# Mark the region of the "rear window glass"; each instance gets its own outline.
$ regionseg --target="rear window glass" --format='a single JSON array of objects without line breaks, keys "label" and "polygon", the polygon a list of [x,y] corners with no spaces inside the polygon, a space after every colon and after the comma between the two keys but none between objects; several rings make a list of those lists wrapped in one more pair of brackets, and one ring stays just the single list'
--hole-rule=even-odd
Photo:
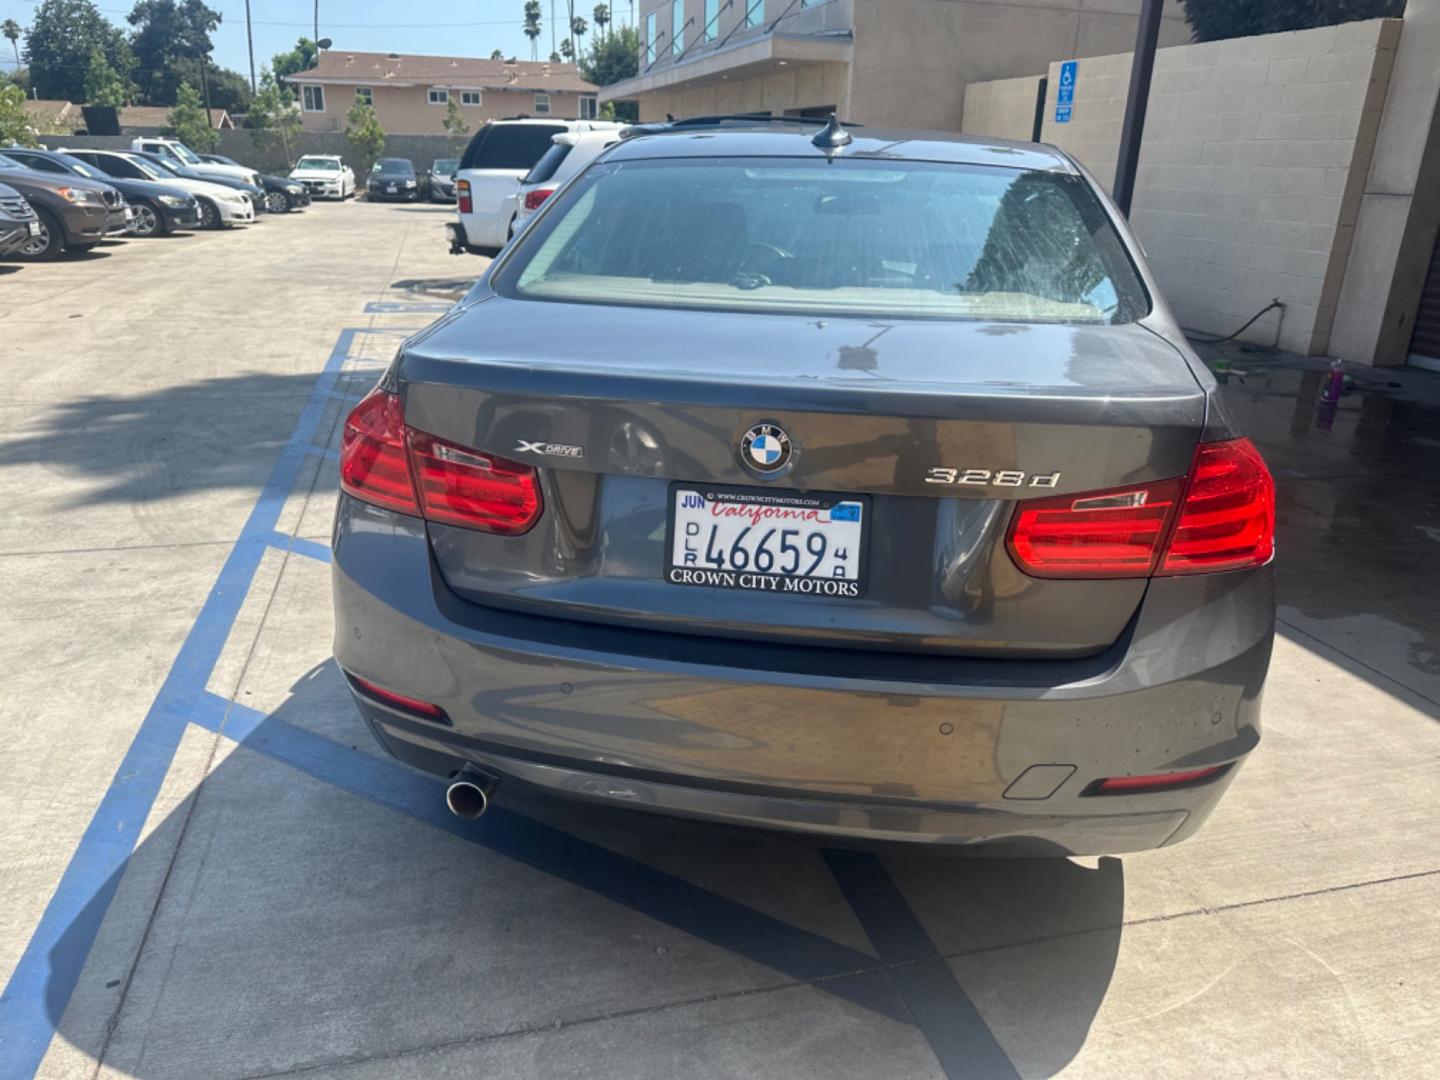
[{"label": "rear window glass", "polygon": [[551,146],[523,179],[522,184],[539,183],[550,180],[555,174],[559,166],[572,149],[572,145],[553,143]]},{"label": "rear window glass", "polygon": [[1120,323],[1133,321],[1148,312],[1148,298],[1121,240],[1086,181],[1075,176],[1011,168],[881,160],[768,159],[662,160],[600,164],[585,174],[524,238],[495,281],[502,294],[540,300],[759,311],[932,317],[1059,323]]},{"label": "rear window glass", "polygon": [[543,124],[499,123],[485,125],[475,136],[467,148],[461,164],[461,169],[493,169],[528,170],[542,157],[550,146],[552,137],[565,131],[564,126]]}]

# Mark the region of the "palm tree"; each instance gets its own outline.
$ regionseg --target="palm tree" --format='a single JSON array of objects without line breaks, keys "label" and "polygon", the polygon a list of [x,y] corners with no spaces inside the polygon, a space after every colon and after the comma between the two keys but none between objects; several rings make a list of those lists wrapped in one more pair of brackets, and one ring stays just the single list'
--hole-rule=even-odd
[{"label": "palm tree", "polygon": [[608,5],[602,3],[596,5],[593,11],[593,20],[597,28],[598,32],[602,37],[606,36],[606,29],[611,21],[611,17]]},{"label": "palm tree", "polygon": [[17,72],[21,65],[18,47],[18,41],[21,35],[21,28],[15,20],[6,18],[0,26],[0,34],[11,41],[15,56]]},{"label": "palm tree", "polygon": [[538,39],[541,34],[542,13],[540,0],[526,0],[524,7],[524,23],[523,30],[530,42],[532,58],[532,62],[538,59]]},{"label": "palm tree", "polygon": [[580,40],[588,31],[588,22],[582,17],[576,16],[572,18],[571,30],[572,34],[572,39],[575,43],[573,47],[578,57],[582,43]]}]

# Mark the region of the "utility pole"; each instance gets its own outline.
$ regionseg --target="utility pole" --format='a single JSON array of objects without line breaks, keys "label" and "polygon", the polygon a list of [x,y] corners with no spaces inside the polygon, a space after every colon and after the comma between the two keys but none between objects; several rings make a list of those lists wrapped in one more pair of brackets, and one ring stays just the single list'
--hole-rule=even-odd
[{"label": "utility pole", "polygon": [[1122,212],[1128,217],[1130,213],[1160,26],[1163,0],[1142,0],[1126,108],[1122,128],[1115,180],[1112,196]]},{"label": "utility pole", "polygon": [[207,125],[214,131],[214,124],[211,112],[211,103],[208,85],[206,54],[202,52],[200,56],[200,70],[202,81],[202,88],[207,121]]},{"label": "utility pole", "polygon": [[250,0],[245,0],[246,23],[247,29],[247,43],[249,55],[249,63],[253,94],[258,92],[258,86],[256,78],[253,48],[253,38],[251,20]]},{"label": "utility pole", "polygon": [[319,38],[318,27],[318,14],[319,0],[314,0],[314,22],[313,31],[314,35],[312,39],[317,42]]}]

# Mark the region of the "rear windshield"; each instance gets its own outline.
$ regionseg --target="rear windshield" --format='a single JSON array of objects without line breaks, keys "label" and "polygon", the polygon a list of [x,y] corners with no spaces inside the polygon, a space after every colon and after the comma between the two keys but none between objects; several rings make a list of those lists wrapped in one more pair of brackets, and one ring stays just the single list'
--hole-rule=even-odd
[{"label": "rear windshield", "polygon": [[551,145],[552,137],[565,131],[564,126],[543,124],[505,123],[494,123],[483,126],[472,139],[466,150],[461,163],[461,169],[488,169],[529,170],[546,152]]},{"label": "rear windshield", "polygon": [[573,148],[568,144],[553,143],[540,159],[522,180],[523,184],[541,183],[550,180],[554,175],[560,164]]},{"label": "rear windshield", "polygon": [[499,273],[495,286],[502,294],[540,300],[757,311],[933,317],[1057,323],[1120,323],[1134,321],[1148,312],[1148,298],[1122,242],[1087,183],[1077,176],[1001,167],[857,159],[764,159],[612,161],[591,168],[529,233]]}]

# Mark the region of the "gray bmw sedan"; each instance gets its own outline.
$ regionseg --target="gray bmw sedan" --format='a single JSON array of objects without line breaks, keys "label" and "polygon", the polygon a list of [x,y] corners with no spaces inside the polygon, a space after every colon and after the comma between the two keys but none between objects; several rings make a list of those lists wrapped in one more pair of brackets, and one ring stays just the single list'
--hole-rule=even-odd
[{"label": "gray bmw sedan", "polygon": [[1259,739],[1259,707],[1273,640],[1273,482],[1264,461],[1235,425],[1159,294],[1125,220],[1075,161],[1047,146],[817,124],[712,118],[638,128],[552,197],[459,305],[405,345],[345,425],[333,566],[337,657],[368,725],[397,758],[448,779],[451,809],[475,817],[510,783],[649,811],[835,837],[913,841],[1008,855],[1113,853],[1174,844],[1201,826]]}]

